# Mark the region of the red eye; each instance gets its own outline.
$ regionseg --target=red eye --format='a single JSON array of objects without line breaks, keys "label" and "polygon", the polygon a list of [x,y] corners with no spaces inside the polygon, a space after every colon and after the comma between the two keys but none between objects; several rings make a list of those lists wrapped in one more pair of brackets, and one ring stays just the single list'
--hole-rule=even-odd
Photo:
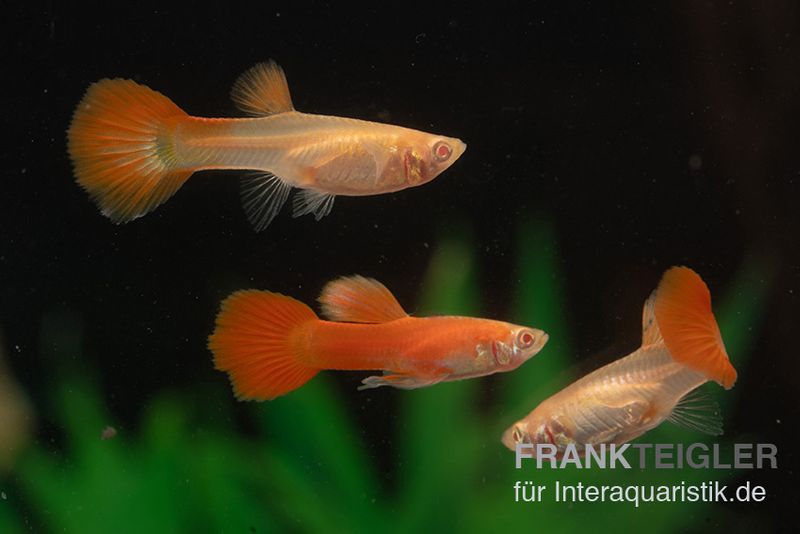
[{"label": "red eye", "polygon": [[533,345],[535,339],[533,334],[529,331],[521,331],[518,335],[517,339],[517,343],[518,347],[523,348],[527,348]]},{"label": "red eye", "polygon": [[433,149],[433,153],[436,159],[440,161],[445,161],[450,157],[452,153],[452,149],[446,142],[440,141],[434,145]]}]

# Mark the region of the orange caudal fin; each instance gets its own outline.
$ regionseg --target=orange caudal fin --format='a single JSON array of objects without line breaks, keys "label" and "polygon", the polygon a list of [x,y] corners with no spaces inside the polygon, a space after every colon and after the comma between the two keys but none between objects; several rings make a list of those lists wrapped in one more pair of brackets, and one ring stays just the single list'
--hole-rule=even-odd
[{"label": "orange caudal fin", "polygon": [[191,169],[179,169],[171,136],[175,126],[188,115],[164,95],[130,80],[118,79],[104,79],[91,85],[76,108],[68,132],[68,148],[77,181],[98,205],[103,214],[118,223],[130,221],[151,211],[171,197],[192,173]]},{"label": "orange caudal fin", "polygon": [[738,374],[730,362],[724,346],[718,326],[711,309],[711,299],[709,289],[697,273],[686,267],[673,267],[666,271],[656,291],[654,309],[657,323],[666,345],[675,360],[694,370],[701,372],[727,389],[731,388],[736,380]]},{"label": "orange caudal fin", "polygon": [[315,313],[305,304],[286,296],[264,291],[246,290],[233,293],[222,303],[213,334],[209,338],[209,348],[214,353],[215,368],[228,373],[236,395],[241,400],[270,400],[301,387],[320,370],[307,363],[308,352],[302,334],[302,326],[317,319]]}]

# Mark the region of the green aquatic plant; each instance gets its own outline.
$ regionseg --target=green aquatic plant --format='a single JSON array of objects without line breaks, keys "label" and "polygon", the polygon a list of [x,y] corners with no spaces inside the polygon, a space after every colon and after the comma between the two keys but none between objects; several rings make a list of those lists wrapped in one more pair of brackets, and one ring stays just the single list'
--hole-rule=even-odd
[{"label": "green aquatic plant", "polygon": [[[518,232],[517,280],[509,320],[546,329],[552,339],[542,352],[515,372],[410,391],[383,390],[359,394],[357,402],[369,403],[369,395],[382,395],[396,401],[397,417],[386,417],[392,442],[376,443],[358,423],[358,418],[330,374],[322,374],[295,392],[269,403],[234,405],[227,389],[207,392],[162,392],[145,407],[139,429],[119,428],[116,437],[101,440],[101,433],[112,418],[94,381],[84,373],[73,372],[52,392],[52,416],[65,438],[59,446],[41,442],[30,448],[11,474],[2,479],[3,498],[0,502],[0,532],[39,530],[77,532],[258,532],[283,530],[321,532],[398,531],[514,531],[535,529],[573,532],[623,530],[646,523],[650,532],[701,530],[707,521],[724,522],[717,505],[698,503],[642,505],[606,503],[515,503],[513,488],[515,480],[529,480],[552,487],[553,482],[607,484],[663,484],[700,482],[709,473],[695,470],[514,470],[513,455],[498,442],[502,429],[573,378],[564,372],[575,364],[554,230],[546,220],[524,221]],[[442,236],[423,282],[418,309],[425,313],[480,315],[483,306],[478,263],[469,233]],[[768,282],[758,264],[746,263],[720,301],[719,322],[735,365],[743,372],[752,349],[753,332],[762,314]],[[648,434],[647,442],[695,441],[705,438],[666,424]],[[255,425],[245,434],[230,421],[233,407],[250,412]],[[725,415],[731,414],[736,389],[716,396],[725,406]],[[380,457],[388,453],[392,478],[380,471]],[[80,361],[81,339],[73,339],[68,350]],[[721,481],[734,477],[733,471],[719,471],[712,476]]]}]

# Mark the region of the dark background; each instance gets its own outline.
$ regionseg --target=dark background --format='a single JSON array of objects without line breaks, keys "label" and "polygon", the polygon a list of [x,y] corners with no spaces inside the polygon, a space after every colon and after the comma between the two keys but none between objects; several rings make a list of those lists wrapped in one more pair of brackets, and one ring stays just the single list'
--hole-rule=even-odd
[{"label": "dark background", "polygon": [[[162,387],[201,388],[226,379],[213,369],[205,343],[221,298],[242,287],[269,288],[311,302],[327,279],[355,272],[381,279],[406,303],[413,303],[431,248],[441,234],[466,228],[474,235],[487,316],[506,317],[514,277],[512,253],[520,218],[532,214],[554,220],[578,358],[636,347],[641,304],[667,266],[686,263],[701,273],[715,295],[745,261],[755,261],[772,281],[765,316],[758,330],[754,363],[735,386],[744,400],[731,417],[735,426],[781,445],[781,472],[763,474],[773,486],[785,488],[772,503],[797,501],[797,455],[790,445],[798,416],[796,351],[800,262],[796,222],[800,165],[800,7],[790,0],[765,3],[667,2],[655,7],[636,2],[610,7],[597,3],[428,4],[390,3],[343,9],[336,3],[240,6],[76,9],[58,3],[4,6],[4,87],[0,256],[0,319],[12,369],[37,404],[65,368],[74,363],[90,370],[100,381],[111,411],[132,425],[148,396]],[[227,95],[233,80],[249,66],[272,57],[285,68],[297,110],[383,121],[461,138],[469,149],[453,167],[425,187],[371,198],[338,198],[331,215],[317,223],[310,217],[292,219],[286,209],[263,234],[252,232],[241,209],[236,173],[209,172],[196,175],[168,203],[140,220],[118,227],[102,217],[72,177],[64,136],[73,109],[90,83],[102,77],[130,77],[163,93],[192,115],[218,117],[239,115]],[[81,362],[58,361],[58,347],[42,347],[39,338],[43,322],[54,316],[71,318],[86,343]],[[366,433],[382,432],[381,403],[358,413]],[[354,406],[359,376],[337,377]],[[44,413],[40,435],[57,435]]]}]

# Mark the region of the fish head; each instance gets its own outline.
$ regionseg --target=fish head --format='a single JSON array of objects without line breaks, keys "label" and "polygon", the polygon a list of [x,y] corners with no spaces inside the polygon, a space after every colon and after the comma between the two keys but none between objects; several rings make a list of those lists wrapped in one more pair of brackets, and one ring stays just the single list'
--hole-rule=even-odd
[{"label": "fish head", "polygon": [[543,330],[509,324],[499,339],[494,339],[488,344],[487,351],[491,353],[495,363],[497,371],[512,371],[539,352],[550,338]]},{"label": "fish head", "polygon": [[388,147],[388,156],[383,165],[379,166],[380,184],[384,191],[394,191],[417,186],[428,183],[453,164],[466,149],[466,144],[458,139],[424,133],[411,130],[409,134],[394,140]]},{"label": "fish head", "polygon": [[484,376],[491,373],[512,371],[539,352],[548,340],[548,335],[544,332],[534,328],[524,327],[504,322],[484,319],[473,319],[480,324],[476,337],[470,338],[469,344],[475,343],[468,350],[472,357],[462,361],[453,370],[452,375],[464,377]]},{"label": "fish head", "polygon": [[524,419],[517,422],[505,431],[502,437],[502,443],[512,451],[516,449],[516,445],[520,443],[534,445],[546,444],[555,446],[556,453],[563,453],[568,444],[576,443],[566,425],[558,416],[546,416],[541,404]]},{"label": "fish head", "polygon": [[466,144],[459,139],[440,136],[430,136],[422,153],[424,162],[426,167],[426,172],[423,173],[428,182],[450,167],[466,150]]}]

